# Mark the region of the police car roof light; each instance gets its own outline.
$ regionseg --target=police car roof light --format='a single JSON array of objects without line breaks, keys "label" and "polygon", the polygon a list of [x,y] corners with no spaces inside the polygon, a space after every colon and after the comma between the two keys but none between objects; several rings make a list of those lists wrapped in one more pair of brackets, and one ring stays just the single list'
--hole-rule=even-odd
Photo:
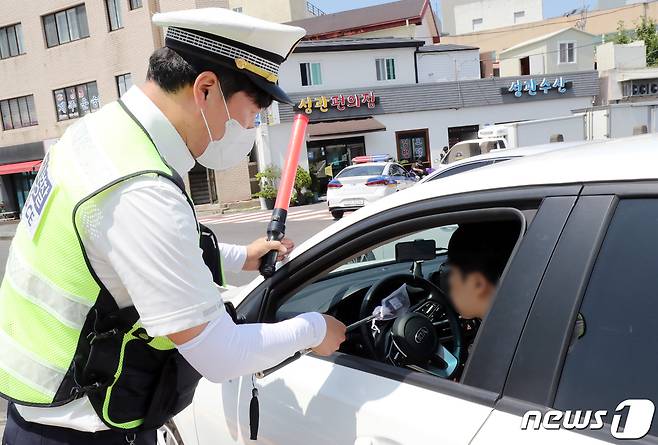
[{"label": "police car roof light", "polygon": [[389,155],[382,154],[380,155],[372,155],[358,156],[353,158],[352,161],[353,164],[357,164],[373,162],[387,162],[392,160],[392,157]]}]

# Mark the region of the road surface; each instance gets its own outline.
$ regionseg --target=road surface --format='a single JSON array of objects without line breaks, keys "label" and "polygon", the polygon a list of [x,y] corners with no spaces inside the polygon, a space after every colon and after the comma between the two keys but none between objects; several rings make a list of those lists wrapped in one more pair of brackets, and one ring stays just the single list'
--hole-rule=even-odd
[{"label": "road surface", "polygon": [[[203,217],[199,219],[214,231],[222,243],[247,244],[257,238],[265,235],[266,227],[271,212],[257,211]],[[299,244],[322,229],[328,226],[334,222],[329,213],[325,203],[300,207],[295,207],[290,210],[287,226],[287,236]],[[239,286],[247,283],[257,276],[257,272],[244,272],[237,274],[227,273],[226,278],[229,284]],[[0,239],[0,275],[4,274],[4,270],[8,255],[10,240]],[[2,436],[6,414],[6,402],[0,398],[0,437]]]}]

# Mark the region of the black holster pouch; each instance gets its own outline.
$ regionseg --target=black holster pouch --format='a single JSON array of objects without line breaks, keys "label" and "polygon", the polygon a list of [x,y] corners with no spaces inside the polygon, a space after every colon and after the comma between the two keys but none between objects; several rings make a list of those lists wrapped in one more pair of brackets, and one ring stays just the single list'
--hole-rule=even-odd
[{"label": "black holster pouch", "polygon": [[[163,341],[149,336],[144,328],[133,329],[139,318],[139,314],[133,306],[119,310],[112,297],[103,289],[94,308],[90,311],[72,369],[75,383],[71,392],[77,397],[88,396],[96,412],[106,425],[114,430],[131,431],[151,430],[160,427],[192,402],[197,384],[201,376],[183,357],[176,349],[164,349],[153,343]],[[223,285],[219,247],[215,234],[208,228],[200,224],[200,245],[205,263],[211,272],[215,283]],[[226,310],[237,323],[237,314],[232,304],[227,303]]]}]

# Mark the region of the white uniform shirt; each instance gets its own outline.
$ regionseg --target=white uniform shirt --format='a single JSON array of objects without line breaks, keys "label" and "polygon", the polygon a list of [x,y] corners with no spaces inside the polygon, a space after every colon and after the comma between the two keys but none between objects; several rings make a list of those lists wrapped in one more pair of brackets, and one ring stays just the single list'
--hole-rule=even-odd
[{"label": "white uniform shirt", "polygon": [[[137,177],[119,185],[100,203],[100,217],[82,232],[86,234],[83,243],[94,271],[121,308],[134,305],[139,312],[143,326],[151,336],[161,336],[178,332],[197,326],[217,318],[224,309],[220,293],[203,261],[193,211],[181,190],[168,179],[160,177]],[[138,87],[134,86],[122,98],[123,102],[148,133],[165,161],[180,175],[186,175],[196,162],[178,132],[152,101]],[[29,421],[92,432],[107,429],[93,409],[88,399],[84,397],[61,407],[47,408],[16,406],[22,417]],[[220,244],[224,270],[240,271],[246,259],[246,247]]]}]

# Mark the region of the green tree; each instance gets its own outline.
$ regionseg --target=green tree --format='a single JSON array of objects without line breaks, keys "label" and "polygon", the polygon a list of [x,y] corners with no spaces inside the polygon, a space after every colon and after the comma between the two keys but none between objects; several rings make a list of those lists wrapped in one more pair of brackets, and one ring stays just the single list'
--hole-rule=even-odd
[{"label": "green tree", "polygon": [[647,66],[653,66],[658,65],[658,35],[656,29],[656,23],[654,19],[650,17],[643,17],[640,22],[636,24],[635,33],[635,40],[640,40],[644,41],[646,49],[646,56]]},{"label": "green tree", "polygon": [[617,29],[617,33],[612,41],[616,44],[626,44],[631,43],[631,39],[626,32],[625,28],[624,27],[624,21],[619,19]]}]

